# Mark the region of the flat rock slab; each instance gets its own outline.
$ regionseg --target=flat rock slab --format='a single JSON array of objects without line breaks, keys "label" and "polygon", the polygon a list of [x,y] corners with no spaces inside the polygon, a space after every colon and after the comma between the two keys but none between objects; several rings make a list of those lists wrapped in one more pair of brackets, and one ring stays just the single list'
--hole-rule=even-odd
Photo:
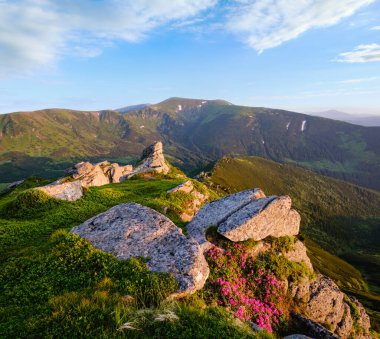
[{"label": "flat rock slab", "polygon": [[254,200],[264,197],[265,195],[260,189],[256,188],[239,192],[235,194],[229,195],[221,199],[213,201],[203,206],[187,226],[188,234],[198,241],[198,242],[205,251],[212,245],[206,239],[205,234],[207,229],[211,226],[217,226],[231,215]]},{"label": "flat rock slab", "polygon": [[208,265],[198,244],[194,239],[185,236],[182,232],[171,220],[152,209],[135,203],[128,203],[118,205],[88,220],[82,224],[73,228],[71,232],[89,240],[94,247],[110,253],[120,259],[126,259],[134,257],[141,257],[150,258],[147,264],[151,271],[171,273],[179,284],[179,293],[183,295],[192,293],[203,287],[209,273]]},{"label": "flat rock slab", "polygon": [[35,188],[45,193],[54,198],[62,200],[73,201],[80,199],[83,195],[83,189],[80,181],[72,181],[68,182],[56,184],[55,183],[41,187]]},{"label": "flat rock slab", "polygon": [[291,198],[288,196],[269,196],[251,202],[231,215],[217,227],[219,233],[232,241],[244,241],[250,239],[258,241],[269,236],[279,237],[284,236],[297,235],[299,232],[301,217],[295,210],[291,209]]}]

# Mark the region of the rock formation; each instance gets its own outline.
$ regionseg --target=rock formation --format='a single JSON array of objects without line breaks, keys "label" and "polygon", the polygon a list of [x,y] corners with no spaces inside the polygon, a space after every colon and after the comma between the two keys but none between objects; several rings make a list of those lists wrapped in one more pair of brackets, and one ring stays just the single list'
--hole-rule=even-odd
[{"label": "rock formation", "polygon": [[357,319],[355,319],[359,332],[355,333],[355,338],[370,338],[369,334],[370,324],[369,318],[365,311],[363,306],[354,298],[346,296],[330,278],[319,274],[316,280],[310,284],[310,294],[309,299],[304,307],[305,315],[311,320],[327,327],[341,338],[348,338],[353,332],[354,319],[351,313],[351,307],[355,308],[358,314]]},{"label": "rock formation", "polygon": [[181,230],[171,221],[161,214],[149,208],[133,203],[118,205],[90,219],[70,231],[90,241],[94,247],[110,253],[121,259],[125,259],[133,257],[141,257],[150,258],[147,264],[150,270],[154,271],[172,273],[179,284],[179,295],[190,294],[203,287],[209,273],[208,265],[198,244],[194,239],[184,236]]},{"label": "rock formation", "polygon": [[141,162],[129,176],[130,177],[136,174],[141,173],[153,171],[164,174],[168,173],[170,169],[165,160],[163,153],[163,147],[162,142],[157,142],[144,149],[141,158]]},{"label": "rock formation", "polygon": [[132,165],[120,166],[119,164],[115,163],[112,164],[106,161],[93,165],[88,162],[82,162],[75,165],[70,171],[73,179],[80,181],[83,187],[100,186],[111,183],[117,183],[121,181],[125,180],[127,175],[132,172],[133,168]]},{"label": "rock formation", "polygon": [[163,153],[163,147],[161,142],[157,142],[144,149],[141,159],[141,164],[133,170],[133,166],[129,165],[121,166],[116,163],[110,163],[106,161],[101,162],[94,165],[88,162],[81,162],[75,165],[68,171],[71,176],[60,179],[49,185],[36,188],[57,199],[73,201],[81,198],[83,194],[83,190],[78,188],[78,184],[72,182],[79,182],[82,187],[101,186],[112,183],[118,183],[126,180],[130,178],[134,175],[152,171],[165,174],[169,173],[169,167],[166,163]]},{"label": "rock formation", "polygon": [[[205,235],[207,228],[211,226],[217,226],[217,232],[234,242],[252,239],[260,242],[252,251],[251,255],[255,257],[268,251],[272,247],[264,240],[269,236],[277,237],[298,235],[300,225],[300,215],[291,208],[291,199],[287,196],[272,196],[266,197],[260,189],[251,189],[227,196],[207,204],[201,208],[194,218],[187,226],[188,233],[196,239],[205,251],[212,245],[206,240]],[[369,333],[370,325],[369,318],[363,307],[356,299],[346,296],[331,279],[319,274],[315,280],[305,276],[295,281],[281,281],[284,290],[290,294],[301,313],[297,315],[299,321],[302,320],[304,325],[308,328],[308,333],[313,336],[331,338],[347,338],[353,335],[357,338],[370,338]],[[277,254],[284,255],[289,261],[304,263],[312,274],[313,268],[304,245],[301,241],[296,240],[289,250]],[[356,315],[351,314],[354,307]]]},{"label": "rock formation", "polygon": [[255,200],[265,196],[263,192],[259,189],[249,189],[235,194],[229,195],[221,199],[213,201],[203,206],[195,216],[193,220],[187,225],[187,230],[189,235],[196,239],[203,249],[205,251],[210,248],[212,244],[207,241],[205,235],[207,229],[211,226],[217,226],[235,212]]}]

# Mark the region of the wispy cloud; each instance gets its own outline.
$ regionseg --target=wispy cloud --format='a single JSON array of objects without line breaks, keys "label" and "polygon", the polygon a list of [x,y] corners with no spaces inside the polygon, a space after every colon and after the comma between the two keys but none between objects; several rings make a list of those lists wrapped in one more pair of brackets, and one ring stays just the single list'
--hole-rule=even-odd
[{"label": "wispy cloud", "polygon": [[251,47],[260,52],[264,50],[278,46],[285,42],[296,38],[303,33],[314,28],[333,26],[343,19],[352,15],[362,7],[375,1],[373,0],[304,0],[300,1],[288,0],[258,0],[254,1],[246,0],[235,0],[235,7],[231,11],[228,19],[227,28],[233,32],[243,36],[246,43]]},{"label": "wispy cloud", "polygon": [[74,0],[0,0],[0,50],[1,56],[0,75],[23,71],[28,71],[36,67],[53,64],[60,57],[67,54],[73,54],[85,57],[93,57],[99,55],[105,47],[117,41],[137,42],[144,38],[156,27],[171,24],[179,24],[183,21],[189,20],[201,12],[215,5],[217,0],[177,0],[173,1],[163,0],[126,0],[122,1],[118,0],[99,1],[85,0],[78,1]]},{"label": "wispy cloud", "polygon": [[359,78],[343,80],[337,82],[337,83],[342,84],[356,84],[360,83],[373,81],[378,80],[380,79],[380,77],[369,77],[365,78]]},{"label": "wispy cloud", "polygon": [[339,58],[335,61],[341,62],[350,63],[358,63],[371,62],[380,61],[380,45],[375,43],[371,44],[359,45],[352,51],[339,54]]},{"label": "wispy cloud", "polygon": [[370,29],[372,30],[380,30],[380,24],[379,26],[375,26]]}]

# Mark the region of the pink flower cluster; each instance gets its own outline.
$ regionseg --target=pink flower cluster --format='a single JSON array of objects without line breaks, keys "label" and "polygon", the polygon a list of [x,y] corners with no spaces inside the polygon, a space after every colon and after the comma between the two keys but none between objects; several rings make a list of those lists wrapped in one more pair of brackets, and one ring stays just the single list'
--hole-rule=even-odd
[{"label": "pink flower cluster", "polygon": [[239,319],[244,320],[250,320],[256,323],[260,327],[272,332],[274,327],[279,323],[279,317],[284,313],[276,306],[282,299],[280,285],[275,276],[261,267],[257,267],[244,248],[239,244],[235,244],[226,250],[215,247],[210,249],[207,256],[211,270],[211,277],[210,282],[218,296],[218,304],[232,310]]}]

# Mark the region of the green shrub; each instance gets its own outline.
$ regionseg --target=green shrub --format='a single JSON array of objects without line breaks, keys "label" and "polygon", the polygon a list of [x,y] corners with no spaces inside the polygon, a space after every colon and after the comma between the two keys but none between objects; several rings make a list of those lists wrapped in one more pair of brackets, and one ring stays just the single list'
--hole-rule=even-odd
[{"label": "green shrub", "polygon": [[293,248],[296,239],[292,236],[284,236],[282,237],[269,237],[264,240],[269,243],[270,243],[271,247],[281,252],[281,253],[285,253],[291,251]]},{"label": "green shrub", "polygon": [[26,217],[35,214],[39,212],[44,212],[49,210],[57,206],[60,202],[56,199],[52,198],[45,193],[37,189],[29,189],[25,191],[20,193],[19,193],[15,199],[8,204],[7,210],[8,216],[17,217]]}]

